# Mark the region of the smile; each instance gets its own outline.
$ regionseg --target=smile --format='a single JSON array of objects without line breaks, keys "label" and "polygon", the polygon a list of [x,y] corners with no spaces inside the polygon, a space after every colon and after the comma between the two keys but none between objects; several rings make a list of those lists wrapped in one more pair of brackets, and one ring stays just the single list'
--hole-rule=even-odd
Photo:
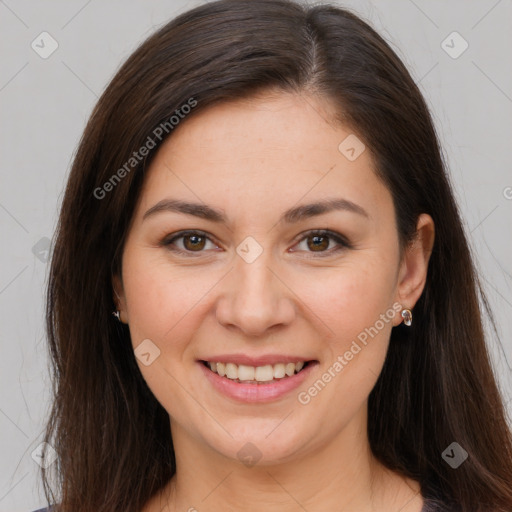
[{"label": "smile", "polygon": [[[315,360],[294,362],[283,358],[282,362],[275,362],[277,358],[272,357],[273,361],[253,361],[260,364],[256,366],[246,364],[237,364],[232,362],[197,360],[198,367],[203,375],[214,390],[222,396],[236,402],[257,403],[272,402],[288,396],[293,396],[292,392],[302,384],[315,370],[319,366],[319,362]],[[237,356],[238,362],[244,358]],[[243,362],[248,363],[252,361],[247,360]]]},{"label": "smile", "polygon": [[292,376],[301,371],[309,363],[301,361],[296,363],[292,362],[285,362],[272,365],[269,364],[261,366],[252,366],[230,363],[204,361],[203,363],[213,372],[223,377],[239,383],[254,384],[258,384],[281,380]]}]

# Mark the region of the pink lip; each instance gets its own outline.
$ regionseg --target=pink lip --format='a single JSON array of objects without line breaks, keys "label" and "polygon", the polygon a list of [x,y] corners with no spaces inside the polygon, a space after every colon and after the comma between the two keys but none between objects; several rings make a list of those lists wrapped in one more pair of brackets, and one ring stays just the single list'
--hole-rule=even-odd
[{"label": "pink lip", "polygon": [[[235,400],[248,403],[258,403],[274,401],[278,399],[300,386],[303,381],[308,377],[318,363],[316,361],[308,364],[304,369],[290,377],[285,378],[265,384],[248,384],[238,383],[225,377],[221,377],[216,373],[212,371],[199,361],[198,364],[204,375],[217,391],[226,396]],[[293,358],[281,358],[280,361],[293,361]],[[258,365],[250,364],[250,366],[263,366],[260,362]],[[224,362],[231,362],[224,359],[218,359]]]},{"label": "pink lip", "polygon": [[240,364],[244,365],[258,367],[256,366],[272,365],[280,363],[286,363],[291,362],[295,363],[303,361],[304,362],[312,360],[313,358],[308,359],[291,355],[281,354],[269,354],[257,357],[251,357],[245,354],[221,354],[208,357],[202,358],[203,361],[230,363],[240,365]]}]

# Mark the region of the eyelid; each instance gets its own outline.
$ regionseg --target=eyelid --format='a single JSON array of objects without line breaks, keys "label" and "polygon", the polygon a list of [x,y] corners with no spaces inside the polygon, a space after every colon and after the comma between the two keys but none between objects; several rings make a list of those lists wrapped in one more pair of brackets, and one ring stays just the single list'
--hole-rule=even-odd
[{"label": "eyelid", "polygon": [[[304,251],[310,254],[307,258],[325,257],[333,254],[341,250],[352,248],[352,244],[342,234],[326,229],[311,229],[297,235],[293,243],[294,246],[311,236],[327,236],[332,240],[338,244],[338,247],[324,251]],[[198,229],[192,230],[185,230],[177,232],[167,236],[162,240],[161,245],[165,247],[171,246],[175,240],[179,239],[188,235],[198,235],[205,238],[216,245],[219,245],[213,236],[206,232]],[[202,255],[205,251],[187,251],[172,247],[171,251],[176,253],[194,257]],[[293,250],[292,252],[302,252]]]},{"label": "eyelid", "polygon": [[296,245],[304,240],[309,237],[314,236],[326,236],[338,244],[339,247],[325,251],[320,251],[317,253],[314,251],[305,251],[310,254],[317,254],[321,256],[323,255],[327,256],[332,254],[343,248],[349,249],[352,248],[352,244],[348,241],[346,237],[339,233],[326,229],[312,229],[302,233],[297,236],[296,241],[293,245]]},{"label": "eyelid", "polygon": [[[177,232],[167,236],[161,241],[160,245],[167,247],[171,246],[175,240],[182,238],[188,235],[198,235],[205,238],[216,245],[220,245],[215,241],[215,237],[204,231],[197,229],[192,230],[185,230]],[[171,251],[180,254],[186,254],[187,256],[191,255],[192,257],[200,255],[206,251],[186,251],[182,249],[176,248],[172,248]]]}]

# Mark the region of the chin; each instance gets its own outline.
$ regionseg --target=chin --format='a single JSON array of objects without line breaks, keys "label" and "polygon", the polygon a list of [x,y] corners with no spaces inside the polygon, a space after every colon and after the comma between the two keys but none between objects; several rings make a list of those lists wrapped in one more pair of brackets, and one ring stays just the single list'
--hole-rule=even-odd
[{"label": "chin", "polygon": [[[253,419],[249,422],[233,424],[227,423],[223,424],[232,437],[227,436],[225,432],[219,436],[211,437],[211,430],[205,438],[205,442],[221,455],[227,458],[236,460],[249,467],[255,464],[260,465],[273,465],[288,462],[298,457],[306,451],[314,435],[309,426],[307,430],[299,427],[296,423],[292,423],[291,418],[285,419],[286,413],[279,419]],[[283,428],[286,421],[290,422],[287,428]]]}]

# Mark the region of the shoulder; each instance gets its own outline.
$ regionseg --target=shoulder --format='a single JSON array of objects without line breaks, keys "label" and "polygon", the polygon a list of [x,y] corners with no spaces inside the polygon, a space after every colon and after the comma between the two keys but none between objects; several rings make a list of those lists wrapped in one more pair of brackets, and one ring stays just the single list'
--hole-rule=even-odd
[{"label": "shoulder", "polygon": [[52,507],[48,508],[42,508],[35,511],[33,512],[52,512]]}]

